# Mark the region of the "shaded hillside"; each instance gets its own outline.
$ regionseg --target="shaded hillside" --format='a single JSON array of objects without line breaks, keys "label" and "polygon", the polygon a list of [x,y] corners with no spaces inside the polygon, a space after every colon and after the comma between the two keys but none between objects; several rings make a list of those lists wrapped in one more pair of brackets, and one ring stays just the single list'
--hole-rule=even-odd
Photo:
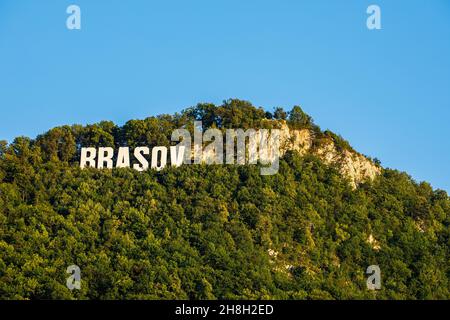
[{"label": "shaded hillside", "polygon": [[[360,157],[345,140],[330,132],[324,132],[297,106],[288,113],[279,108],[269,113],[244,101],[230,100],[219,106],[202,104],[178,114],[129,121],[122,128],[108,121],[88,126],[66,126],[53,129],[35,139],[18,138],[10,144],[0,143],[0,298],[101,299],[233,299],[238,298],[261,299],[348,299],[352,298],[405,299],[447,299],[450,295],[449,236],[450,200],[445,191],[433,190],[428,183],[417,184],[407,174],[378,167],[379,173],[369,179],[361,179],[356,189],[339,161],[327,161],[319,151],[332,142],[335,155],[349,153]],[[203,121],[204,127],[233,128],[265,128],[286,119],[289,130],[308,130],[312,136],[309,151],[287,150],[280,163],[279,174],[261,177],[257,166],[194,165],[140,173],[130,169],[99,170],[78,168],[79,152],[82,146],[145,146],[169,145],[171,132],[183,126],[192,129],[193,119]],[[365,269],[374,264],[379,265],[382,273],[382,290],[367,291]],[[73,263],[80,266],[82,274],[81,291],[66,289],[66,268]]]}]

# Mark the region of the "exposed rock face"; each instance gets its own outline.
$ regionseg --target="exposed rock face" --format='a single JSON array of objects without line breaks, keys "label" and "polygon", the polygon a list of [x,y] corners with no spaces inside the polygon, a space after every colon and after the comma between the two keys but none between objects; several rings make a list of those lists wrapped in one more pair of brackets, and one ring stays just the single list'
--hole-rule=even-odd
[{"label": "exposed rock face", "polygon": [[381,246],[378,241],[374,238],[372,234],[370,234],[367,240],[367,242],[371,245],[374,250],[379,251],[381,248]]},{"label": "exposed rock face", "polygon": [[[288,151],[297,151],[301,156],[309,153],[317,156],[329,165],[337,165],[341,173],[345,176],[349,178],[351,186],[355,188],[362,182],[374,179],[382,170],[371,161],[362,155],[352,150],[339,150],[336,146],[332,138],[321,139],[320,144],[315,144],[314,132],[309,129],[290,129],[285,121],[278,121],[266,120],[270,127],[275,128],[280,130],[279,142],[280,158]],[[271,162],[275,157],[275,151],[270,149],[266,157],[260,157],[260,159]],[[214,152],[203,152],[202,159],[206,161],[214,158]]]},{"label": "exposed rock face", "polygon": [[331,138],[317,147],[313,147],[314,137],[312,132],[308,129],[294,130],[289,128],[286,123],[282,123],[280,128],[281,132],[280,139],[280,156],[284,155],[288,150],[294,150],[303,155],[309,152],[316,155],[320,158],[327,164],[336,164],[343,175],[349,178],[352,187],[356,188],[358,184],[369,179],[374,179],[382,170],[371,161],[362,155],[358,153],[347,150],[339,151],[336,147]]},{"label": "exposed rock face", "polygon": [[285,124],[287,123],[282,123],[280,130],[280,152],[282,156],[288,151],[297,151],[301,155],[306,154],[312,148],[313,144],[313,137],[310,131],[306,129],[298,130],[292,130]]}]

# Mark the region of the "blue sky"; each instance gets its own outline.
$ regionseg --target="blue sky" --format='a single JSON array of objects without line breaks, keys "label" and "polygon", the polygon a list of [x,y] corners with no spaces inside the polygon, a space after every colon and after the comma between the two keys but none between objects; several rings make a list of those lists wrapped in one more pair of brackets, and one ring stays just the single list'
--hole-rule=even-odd
[{"label": "blue sky", "polygon": [[[0,139],[10,140],[19,135],[34,137],[57,125],[78,123],[85,124],[107,119],[121,124],[130,119],[175,112],[199,102],[219,102],[232,97],[248,100],[269,110],[277,106],[289,109],[296,104],[301,105],[323,129],[330,129],[342,135],[360,152],[380,159],[384,166],[406,171],[419,181],[427,180],[435,187],[450,191],[450,4],[448,0],[373,1],[357,0],[272,1],[254,0],[177,1],[57,0],[0,0]],[[82,12],[82,30],[72,32],[66,28],[66,7],[71,4],[80,5]],[[371,4],[379,4],[382,14],[382,30],[371,31],[366,28],[366,9]]]}]

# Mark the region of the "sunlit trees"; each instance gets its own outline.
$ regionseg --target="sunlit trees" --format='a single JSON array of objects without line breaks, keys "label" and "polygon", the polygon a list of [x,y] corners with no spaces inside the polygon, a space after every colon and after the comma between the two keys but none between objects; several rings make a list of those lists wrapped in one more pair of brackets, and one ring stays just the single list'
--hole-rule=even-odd
[{"label": "sunlit trees", "polygon": [[[280,162],[279,174],[261,177],[256,166],[199,165],[168,167],[161,171],[137,172],[131,169],[98,170],[89,168],[80,171],[77,161],[79,146],[116,146],[135,143],[167,144],[172,129],[196,119],[215,126],[252,126],[268,116],[265,111],[238,100],[231,100],[218,107],[202,104],[175,116],[162,116],[130,121],[123,128],[107,122],[86,126],[66,126],[53,129],[35,139],[17,138],[10,145],[0,141],[0,299],[226,299],[246,298],[255,299],[388,299],[447,299],[450,295],[449,281],[450,201],[445,191],[432,189],[427,183],[417,184],[406,174],[384,168],[378,178],[354,190],[336,168],[328,166],[314,156],[288,152]],[[382,269],[382,290],[375,292],[367,291],[365,269],[374,263]],[[82,270],[82,290],[68,290],[65,285],[67,265],[77,264]],[[303,127],[312,121],[300,108],[294,108],[287,119]],[[332,133],[324,133],[323,138],[338,139]],[[274,118],[287,117],[279,109]]]}]

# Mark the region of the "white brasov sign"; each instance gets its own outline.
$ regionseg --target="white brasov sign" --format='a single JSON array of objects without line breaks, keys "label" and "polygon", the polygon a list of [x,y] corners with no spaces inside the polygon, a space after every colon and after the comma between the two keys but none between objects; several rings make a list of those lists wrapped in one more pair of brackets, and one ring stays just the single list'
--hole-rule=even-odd
[{"label": "white brasov sign", "polygon": [[236,164],[240,165],[249,164],[261,164],[260,175],[272,175],[277,173],[279,168],[279,147],[280,129],[225,129],[225,138],[221,130],[212,128],[202,132],[202,122],[197,120],[194,124],[194,133],[193,146],[190,132],[186,129],[177,129],[172,132],[171,138],[172,142],[180,142],[176,145],[168,147],[164,146],[156,146],[151,149],[146,146],[140,146],[130,150],[128,146],[119,147],[117,151],[110,147],[81,147],[80,168],[92,167],[100,169],[127,168],[132,168],[138,171],[145,171],[149,169],[161,170],[167,166],[170,156],[170,165],[176,167],[185,164]]}]

